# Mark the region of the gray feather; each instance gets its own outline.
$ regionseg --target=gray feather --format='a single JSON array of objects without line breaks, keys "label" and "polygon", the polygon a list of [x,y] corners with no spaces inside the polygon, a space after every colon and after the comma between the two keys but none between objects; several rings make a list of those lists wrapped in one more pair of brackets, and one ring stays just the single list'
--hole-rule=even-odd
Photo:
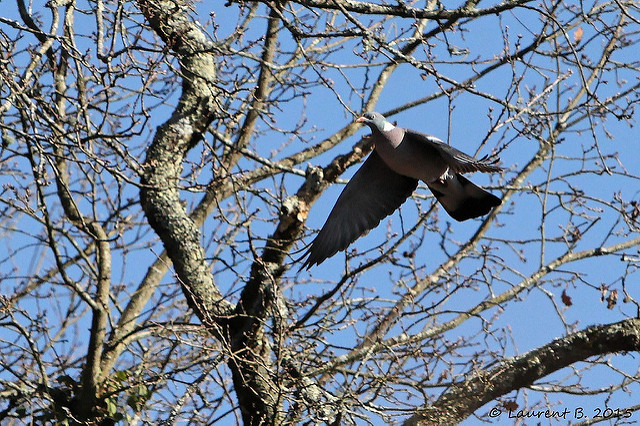
[{"label": "gray feather", "polygon": [[339,251],[345,250],[350,244],[363,234],[377,226],[381,220],[392,213],[410,196],[417,186],[418,180],[398,174],[390,169],[374,150],[343,190],[324,225],[320,231],[307,252],[309,256],[301,267],[308,268],[315,264],[319,264]]}]

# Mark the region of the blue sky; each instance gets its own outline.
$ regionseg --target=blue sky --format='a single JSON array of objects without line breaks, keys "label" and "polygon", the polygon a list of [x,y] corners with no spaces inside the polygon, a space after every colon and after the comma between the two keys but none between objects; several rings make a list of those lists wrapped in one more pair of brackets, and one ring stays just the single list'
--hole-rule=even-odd
[{"label": "blue sky", "polygon": [[[617,256],[606,256],[567,265],[561,270],[581,273],[583,280],[571,280],[572,274],[558,271],[544,278],[557,281],[523,292],[519,301],[508,303],[498,318],[490,322],[497,335],[503,335],[506,355],[520,354],[563,336],[568,331],[555,309],[559,309],[567,324],[578,330],[593,324],[614,322],[635,314],[635,306],[620,302],[611,310],[601,300],[597,286],[602,283],[622,290],[617,279],[627,267],[635,268]],[[472,180],[499,195],[538,148],[538,140],[518,134],[520,123],[489,134],[489,116],[498,117],[499,106],[483,97],[462,93],[450,99],[443,97],[389,117],[400,125],[434,135],[473,155],[485,140],[478,155],[499,151],[505,172],[502,176],[472,175]],[[362,108],[362,102],[347,83],[347,79],[359,89],[365,77],[375,78],[382,67],[364,63],[360,43],[351,39],[328,58],[332,63],[361,65],[339,71],[331,67],[315,70],[335,82],[333,90],[314,86],[308,95],[283,104],[274,114],[276,125],[289,130],[301,120],[300,111],[305,111],[307,140],[271,130],[263,121],[249,148],[266,157],[281,158],[322,140],[348,124]],[[543,213],[541,195],[523,191],[506,202],[497,224],[488,233],[486,243],[508,268],[484,283],[480,278],[482,271],[476,259],[465,259],[460,266],[461,276],[477,277],[440,305],[440,318],[452,318],[454,313],[475,306],[493,293],[499,294],[536,270],[542,261],[540,242],[516,243],[541,237],[540,219]],[[592,134],[584,124],[566,135],[556,148],[557,158],[527,178],[527,184],[539,185],[549,178],[600,166],[594,151],[584,163],[574,160],[593,144],[594,134],[604,155],[616,153],[629,175],[640,176],[640,158],[637,129],[610,117],[602,123],[597,120]],[[489,61],[507,45],[513,50],[519,39],[524,46],[542,24],[532,11],[519,11],[485,18],[467,26],[468,32],[448,33],[449,43],[468,51],[461,59]],[[439,208],[437,222],[430,222],[416,256],[419,274],[424,277],[430,273],[476,231],[479,221],[456,223]],[[437,92],[439,82],[404,63],[390,79],[375,109],[383,113]],[[428,191],[422,186],[413,199],[348,249],[363,252],[384,243],[391,244],[433,203]],[[343,272],[345,255],[341,252],[310,272],[297,273],[297,265],[284,274],[285,295],[299,302],[331,289]],[[546,78],[553,78],[552,60],[533,58],[547,71],[536,73],[516,63],[476,82],[476,88],[513,103],[525,103],[510,91],[512,74],[525,73],[520,87],[524,98],[528,89],[540,92]],[[626,201],[638,198],[638,179],[620,174],[609,175],[593,173],[572,176],[550,183],[551,190],[566,190],[568,183],[585,191],[586,195],[610,201],[618,191]],[[405,271],[385,264],[361,274],[345,297],[362,292],[362,298],[375,298],[380,307],[388,306],[398,298],[404,280],[410,280]],[[114,260],[114,283],[135,286],[162,247],[145,226],[142,243]],[[574,250],[582,250],[621,239],[615,236],[603,241],[609,229],[623,227],[611,213],[596,202],[589,202],[590,216],[603,216]],[[248,197],[247,209],[262,208],[249,230],[258,247],[273,231],[272,218],[278,216],[277,206],[266,206],[260,197]],[[197,10],[203,26],[211,11],[215,12],[218,37],[223,38],[234,31],[237,6],[223,7],[221,3],[198,3]],[[308,234],[298,248],[311,241],[314,229],[320,229],[343,186],[333,184],[312,207],[307,224]],[[459,81],[474,74],[468,65],[455,64],[461,57],[449,55],[441,39],[431,50],[438,60],[432,64],[440,72]],[[295,192],[304,180],[299,176],[290,175],[258,183],[262,196],[276,202]],[[171,108],[157,108],[140,137],[134,138],[127,147],[141,160],[155,127],[166,119]],[[336,329],[324,336],[329,344],[352,343],[358,334],[365,334],[371,323],[355,317],[352,326]],[[549,399],[568,409],[604,407],[604,396],[587,397],[549,394]],[[548,237],[559,237],[569,220],[569,211],[550,211],[543,230]],[[224,235],[226,227],[214,216],[202,228],[210,257],[216,255],[216,235]],[[574,72],[558,86],[563,104],[581,85],[578,71],[563,63],[561,72]],[[364,127],[346,142],[309,162],[322,167],[369,132]],[[482,329],[482,321],[471,320],[446,335],[450,340],[467,334],[474,345],[483,341],[474,335]],[[233,274],[217,262],[212,268],[223,293],[238,291]],[[37,269],[30,266],[39,251],[31,246],[11,260],[23,275]],[[34,239],[14,235],[0,244],[0,257],[5,258],[16,245],[31,244]],[[582,25],[585,40],[595,37],[584,53],[594,54],[602,47],[603,39],[594,34],[599,22],[590,27]],[[439,291],[426,295],[413,309],[426,309],[456,286],[453,281]],[[611,408],[635,404],[634,394],[619,392],[605,404]],[[546,243],[544,264],[566,250],[564,242]],[[637,366],[637,355],[615,356],[612,362],[632,372]],[[243,40],[251,40],[263,34],[267,21],[259,19],[248,28]],[[194,163],[210,155],[211,135],[189,156]],[[621,90],[612,77],[597,89],[602,99]],[[613,54],[617,61],[637,61],[632,47]],[[608,376],[589,375],[584,383],[595,387],[607,384]],[[636,71],[626,70],[616,75],[630,84],[638,78]],[[432,318],[424,315],[409,330],[416,332],[425,327]],[[281,31],[280,44],[285,50],[294,46],[286,31]],[[387,22],[382,32],[392,36],[402,23]],[[444,249],[434,227],[449,228]],[[145,76],[130,76],[124,82],[136,88]],[[565,290],[574,304],[565,308],[559,298]],[[185,192],[185,200],[195,204],[202,194]],[[195,180],[203,185],[210,178],[208,168]],[[165,279],[167,287],[176,292],[174,278],[169,274]],[[228,199],[223,204],[233,212],[237,199]],[[123,193],[135,196],[137,188],[126,185]],[[34,309],[42,301],[26,302],[23,309]],[[64,307],[45,307],[40,309],[59,310],[58,317],[64,317]],[[244,159],[239,168],[251,168],[256,163]],[[242,263],[239,273],[247,275],[250,262]],[[409,250],[416,241],[405,242],[398,251]],[[632,282],[627,286],[633,297],[640,297]],[[347,180],[359,166],[353,166],[341,178]],[[515,401],[522,407],[527,401],[520,393]],[[318,76],[308,69],[304,75],[311,81]],[[19,279],[1,286],[4,294]],[[34,224],[23,218],[18,225],[27,228]],[[121,239],[125,243],[138,235],[132,232]],[[482,316],[487,321],[498,309],[492,309]],[[401,330],[399,325],[388,332],[390,337]],[[246,234],[237,240],[246,248]],[[219,254],[231,258],[230,249]],[[51,262],[51,255],[45,254],[44,263]],[[499,241],[513,239],[511,246]],[[415,55],[423,60],[426,54],[419,52]],[[622,166],[616,166],[615,172],[622,173]],[[259,44],[250,51],[259,53]],[[637,393],[637,384],[628,388]],[[574,37],[574,27],[567,34]]]}]

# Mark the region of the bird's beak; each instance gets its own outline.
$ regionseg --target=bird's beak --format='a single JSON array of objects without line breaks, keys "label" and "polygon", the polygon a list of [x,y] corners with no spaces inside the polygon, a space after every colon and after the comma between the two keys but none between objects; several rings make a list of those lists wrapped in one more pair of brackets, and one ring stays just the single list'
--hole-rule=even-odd
[{"label": "bird's beak", "polygon": [[368,120],[363,116],[360,117],[354,121],[357,123],[364,123]]}]

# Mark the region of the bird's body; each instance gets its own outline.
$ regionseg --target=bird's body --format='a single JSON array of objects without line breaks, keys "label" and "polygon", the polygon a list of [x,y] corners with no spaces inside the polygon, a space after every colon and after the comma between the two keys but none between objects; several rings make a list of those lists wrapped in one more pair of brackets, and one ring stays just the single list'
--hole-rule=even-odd
[{"label": "bird's body", "polygon": [[431,136],[392,125],[381,114],[373,112],[365,114],[356,121],[367,124],[371,129],[375,149],[344,189],[331,212],[329,217],[308,251],[309,256],[302,267],[310,267],[319,264],[339,251],[347,248],[350,243],[377,225],[382,219],[395,211],[411,194],[420,180],[426,183],[438,201],[453,218],[460,221],[484,215],[501,203],[500,199],[477,186],[460,174],[468,172],[496,172],[501,170],[493,160],[473,158]]},{"label": "bird's body", "polygon": [[[432,182],[444,175],[448,169],[448,167],[445,162],[440,160],[434,151],[425,144],[412,147],[410,138],[407,138],[407,132],[402,128],[394,126],[387,131],[380,132],[382,138],[376,138],[375,147],[376,151],[387,165],[395,172],[407,176],[424,181],[426,183]],[[378,132],[377,128],[374,132]]]}]

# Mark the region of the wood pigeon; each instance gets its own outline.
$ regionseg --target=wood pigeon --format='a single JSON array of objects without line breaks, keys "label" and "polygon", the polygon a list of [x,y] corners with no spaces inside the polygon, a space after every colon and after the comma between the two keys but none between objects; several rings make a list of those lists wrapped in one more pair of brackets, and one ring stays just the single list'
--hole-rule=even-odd
[{"label": "wood pigeon", "polygon": [[501,204],[501,199],[475,185],[460,174],[472,172],[498,172],[502,169],[496,165],[498,159],[486,157],[476,159],[450,146],[433,136],[395,126],[378,112],[368,112],[355,121],[370,126],[375,148],[341,193],[326,222],[303,257],[308,256],[300,269],[318,265],[339,251],[345,250],[349,245],[363,234],[377,226],[381,220],[395,211],[415,191],[419,180],[425,182],[438,201],[452,218],[461,221],[487,214],[492,208]]}]

